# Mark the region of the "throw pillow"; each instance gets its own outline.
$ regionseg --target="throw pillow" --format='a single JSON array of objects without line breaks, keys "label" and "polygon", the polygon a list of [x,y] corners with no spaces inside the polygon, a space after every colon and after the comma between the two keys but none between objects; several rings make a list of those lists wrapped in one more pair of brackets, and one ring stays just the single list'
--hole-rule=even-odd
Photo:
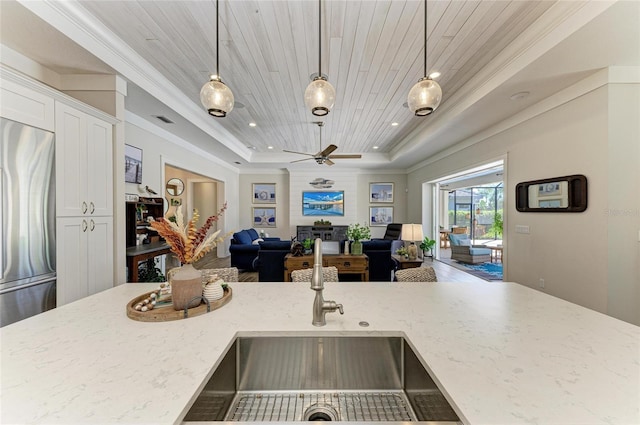
[{"label": "throw pillow", "polygon": [[252,243],[252,239],[250,235],[247,231],[248,230],[242,230],[242,231],[235,233],[234,232],[233,238],[240,244],[250,245]]},{"label": "throw pillow", "polygon": [[253,246],[254,245],[258,245],[259,243],[265,241],[262,238],[258,238],[252,241]]}]

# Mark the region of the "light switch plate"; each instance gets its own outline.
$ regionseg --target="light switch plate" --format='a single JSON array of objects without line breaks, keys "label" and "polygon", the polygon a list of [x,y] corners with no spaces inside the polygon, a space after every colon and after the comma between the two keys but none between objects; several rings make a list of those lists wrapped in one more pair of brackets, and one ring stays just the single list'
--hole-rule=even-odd
[{"label": "light switch plate", "polygon": [[515,228],[515,232],[518,233],[524,234],[528,234],[530,233],[530,229],[528,225],[516,225]]}]

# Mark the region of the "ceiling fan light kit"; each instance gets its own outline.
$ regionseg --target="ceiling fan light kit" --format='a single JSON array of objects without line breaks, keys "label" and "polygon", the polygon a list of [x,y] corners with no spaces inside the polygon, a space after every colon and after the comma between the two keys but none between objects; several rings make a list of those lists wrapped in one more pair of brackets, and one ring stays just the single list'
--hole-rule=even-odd
[{"label": "ceiling fan light kit", "polygon": [[329,83],[327,79],[322,73],[321,67],[322,49],[322,16],[321,12],[322,6],[321,0],[318,0],[319,10],[318,28],[319,30],[319,41],[318,74],[308,86],[305,91],[304,98],[305,104],[311,111],[314,116],[326,116],[334,106],[336,93],[334,87]]},{"label": "ceiling fan light kit", "polygon": [[439,84],[428,76],[427,71],[427,0],[424,0],[424,77],[419,80],[411,89],[408,95],[408,99],[407,104],[409,109],[417,116],[426,116],[431,114],[440,104],[442,97],[442,90]]},{"label": "ceiling fan light kit", "polygon": [[220,80],[219,65],[219,0],[216,0],[216,74],[210,76],[210,81],[204,84],[200,92],[200,101],[207,110],[209,114],[215,117],[225,117],[233,109],[234,103],[234,97],[232,91]]}]

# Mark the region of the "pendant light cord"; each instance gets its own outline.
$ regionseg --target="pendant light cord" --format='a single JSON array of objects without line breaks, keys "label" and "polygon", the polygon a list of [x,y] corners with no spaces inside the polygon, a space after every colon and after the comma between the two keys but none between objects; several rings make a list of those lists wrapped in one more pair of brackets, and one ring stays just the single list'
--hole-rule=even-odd
[{"label": "pendant light cord", "polygon": [[321,68],[321,51],[322,41],[321,39],[322,35],[321,28],[322,22],[321,7],[321,0],[318,1],[319,5],[319,68],[318,77],[320,78],[322,77]]},{"label": "pendant light cord", "polygon": [[424,3],[424,56],[424,73],[425,79],[427,76],[427,0],[425,0]]},{"label": "pendant light cord", "polygon": [[219,0],[216,0],[216,73],[218,80],[222,80],[220,79],[219,66]]}]

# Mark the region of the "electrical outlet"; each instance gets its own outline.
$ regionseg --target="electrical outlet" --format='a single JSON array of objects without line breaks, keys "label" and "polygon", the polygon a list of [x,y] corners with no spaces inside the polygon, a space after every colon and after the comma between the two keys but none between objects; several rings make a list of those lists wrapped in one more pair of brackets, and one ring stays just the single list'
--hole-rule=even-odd
[{"label": "electrical outlet", "polygon": [[518,233],[524,234],[528,234],[530,233],[530,229],[528,225],[516,225],[515,228],[515,232]]},{"label": "electrical outlet", "polygon": [[541,288],[545,288],[545,280],[541,278],[539,280],[539,287]]}]

